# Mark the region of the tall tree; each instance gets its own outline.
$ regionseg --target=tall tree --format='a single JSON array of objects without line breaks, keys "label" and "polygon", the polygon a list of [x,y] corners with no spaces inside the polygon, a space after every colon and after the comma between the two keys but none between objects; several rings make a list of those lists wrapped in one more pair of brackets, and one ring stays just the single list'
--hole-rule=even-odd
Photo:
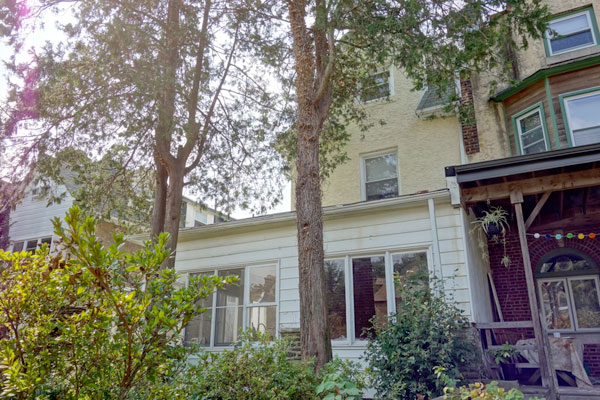
[{"label": "tall tree", "polygon": [[332,148],[331,140],[345,141],[349,136],[339,133],[340,124],[364,120],[365,114],[360,112],[360,81],[376,71],[377,67],[392,64],[402,68],[419,89],[426,85],[447,86],[457,75],[485,70],[498,72],[499,77],[507,77],[511,70],[510,49],[527,46],[527,38],[539,38],[545,29],[546,8],[538,1],[467,0],[459,2],[452,0],[380,0],[358,1],[334,0],[288,0],[289,23],[296,72],[297,118],[295,128],[296,198],[300,281],[301,339],[303,358],[316,357],[318,369],[331,358],[331,353],[323,270],[323,230],[320,180],[329,165],[319,165],[325,150]]},{"label": "tall tree", "polygon": [[[44,178],[62,183],[65,167],[75,172],[77,182],[88,189],[78,192],[83,205],[104,204],[106,214],[116,206],[111,200],[135,195],[150,196],[142,187],[152,187],[154,191],[151,221],[152,233],[169,232],[169,247],[176,249],[184,186],[206,199],[211,199],[227,211],[237,204],[262,210],[280,189],[279,181],[271,179],[278,167],[278,157],[271,144],[278,130],[276,122],[285,106],[269,88],[269,67],[254,61],[275,55],[279,48],[268,42],[270,27],[268,18],[261,17],[261,2],[213,0],[100,0],[70,1],[40,0],[35,8],[27,8],[24,1],[13,1],[7,6],[19,16],[5,19],[2,32],[9,37],[14,50],[10,63],[10,94],[2,124],[3,165],[13,165],[9,178],[23,180],[35,165]],[[61,39],[31,50],[27,35],[45,21],[53,21],[47,14],[55,12]],[[111,194],[116,179],[123,183],[116,194]],[[98,160],[104,160],[104,168],[99,167]],[[71,156],[63,158],[65,148]]]}]

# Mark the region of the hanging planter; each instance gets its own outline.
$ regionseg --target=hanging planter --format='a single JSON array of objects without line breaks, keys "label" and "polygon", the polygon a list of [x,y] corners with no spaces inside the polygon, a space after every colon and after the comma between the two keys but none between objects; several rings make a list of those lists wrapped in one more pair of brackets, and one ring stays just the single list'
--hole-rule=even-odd
[{"label": "hanging planter", "polygon": [[506,251],[506,233],[510,226],[507,218],[510,214],[500,206],[490,207],[489,211],[483,211],[483,215],[472,222],[475,225],[473,229],[478,232],[478,246],[482,253],[482,258],[486,261],[489,257],[487,246],[487,242],[491,240],[496,244],[503,244],[504,254],[501,260],[501,264],[508,268],[511,262]]}]

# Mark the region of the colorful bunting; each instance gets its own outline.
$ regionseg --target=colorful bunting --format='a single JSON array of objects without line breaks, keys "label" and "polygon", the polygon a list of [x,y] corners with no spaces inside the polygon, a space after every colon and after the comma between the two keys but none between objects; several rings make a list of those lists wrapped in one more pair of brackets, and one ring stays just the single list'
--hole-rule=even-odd
[{"label": "colorful bunting", "polygon": [[567,233],[566,235],[558,234],[552,234],[528,233],[527,235],[533,236],[536,239],[542,238],[551,239],[553,238],[557,240],[560,240],[564,238],[573,239],[571,238],[583,239],[587,238],[592,239],[596,238],[596,234],[594,233],[587,233],[589,234],[581,233],[576,234],[572,233]]}]

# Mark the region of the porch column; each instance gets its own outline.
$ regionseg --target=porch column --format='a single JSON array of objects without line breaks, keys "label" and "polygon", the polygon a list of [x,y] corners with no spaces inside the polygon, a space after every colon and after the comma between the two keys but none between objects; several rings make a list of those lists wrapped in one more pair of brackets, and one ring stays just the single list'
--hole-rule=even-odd
[{"label": "porch column", "polygon": [[525,273],[530,309],[538,354],[542,381],[543,386],[549,389],[550,398],[557,399],[557,389],[558,385],[552,364],[551,365],[550,355],[546,354],[546,349],[551,350],[544,345],[549,342],[541,323],[534,282],[529,251],[526,236],[526,231],[522,208],[523,198],[521,189],[510,191],[510,199],[514,207],[517,221],[519,237]]}]

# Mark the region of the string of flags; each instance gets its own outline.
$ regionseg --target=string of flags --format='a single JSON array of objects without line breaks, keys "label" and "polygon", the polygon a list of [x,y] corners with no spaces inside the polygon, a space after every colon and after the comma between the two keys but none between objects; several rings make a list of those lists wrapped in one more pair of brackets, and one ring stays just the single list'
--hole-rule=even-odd
[{"label": "string of flags", "polygon": [[592,239],[596,238],[597,235],[594,233],[586,233],[588,234],[580,233],[555,234],[553,234],[528,233],[528,235],[532,236],[536,239],[542,238],[549,239],[553,238],[557,240],[565,239],[571,239],[575,238],[579,239],[583,239],[587,238]]}]

